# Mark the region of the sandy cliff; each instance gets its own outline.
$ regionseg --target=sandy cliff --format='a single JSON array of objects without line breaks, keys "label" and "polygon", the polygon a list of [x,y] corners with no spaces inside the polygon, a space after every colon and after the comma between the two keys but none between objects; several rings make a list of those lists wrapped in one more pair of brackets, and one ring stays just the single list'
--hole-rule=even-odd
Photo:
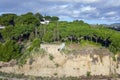
[{"label": "sandy cliff", "polygon": [[[42,47],[46,52],[47,53],[43,56],[39,55],[40,56],[33,56],[33,61],[30,65],[30,59],[28,59],[26,64],[21,67],[20,67],[17,65],[10,67],[1,67],[0,70],[1,71],[10,73],[11,72],[19,74],[22,73],[26,75],[43,76],[56,76],[60,77],[65,76],[83,76],[81,75],[87,76],[88,74],[93,75],[107,75],[116,74],[120,74],[120,65],[119,61],[113,61],[113,59],[110,54],[109,50],[103,48],[89,47],[81,49],[77,51],[70,49],[72,50],[68,52],[70,53],[66,53],[58,51],[59,45],[47,44],[43,44],[45,45],[41,45],[41,49]],[[52,59],[50,58],[52,55]]]}]

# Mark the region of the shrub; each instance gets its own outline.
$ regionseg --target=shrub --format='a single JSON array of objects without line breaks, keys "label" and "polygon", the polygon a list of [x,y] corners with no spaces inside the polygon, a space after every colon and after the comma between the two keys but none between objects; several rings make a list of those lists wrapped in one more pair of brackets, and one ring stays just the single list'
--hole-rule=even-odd
[{"label": "shrub", "polygon": [[16,59],[21,55],[20,52],[20,45],[18,45],[15,41],[11,40],[6,41],[4,44],[0,44],[0,50],[1,48],[0,53],[0,61],[10,61],[12,59]]},{"label": "shrub", "polygon": [[57,63],[55,63],[55,66],[57,67],[61,66]]},{"label": "shrub", "polygon": [[54,59],[54,56],[50,54],[49,55],[49,59],[52,60]]},{"label": "shrub", "polygon": [[39,38],[35,38],[32,43],[32,45],[35,49],[35,47],[40,47],[41,40]]},{"label": "shrub", "polygon": [[86,75],[87,77],[91,76],[91,72],[89,71],[87,71]]}]

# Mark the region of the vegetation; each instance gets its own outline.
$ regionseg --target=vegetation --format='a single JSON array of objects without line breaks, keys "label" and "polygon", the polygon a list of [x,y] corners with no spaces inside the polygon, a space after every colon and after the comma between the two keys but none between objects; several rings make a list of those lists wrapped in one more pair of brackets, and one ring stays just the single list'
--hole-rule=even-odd
[{"label": "vegetation", "polygon": [[[60,42],[75,43],[79,43],[81,44],[87,41],[92,44],[96,44],[96,46],[102,45],[102,46],[107,48],[112,52],[115,54],[119,52],[120,52],[120,32],[110,29],[101,25],[97,25],[96,27],[93,27],[90,25],[81,20],[76,20],[72,22],[60,21],[59,22],[59,18],[55,16],[43,16],[39,13],[34,14],[30,12],[28,12],[28,13],[20,15],[19,16],[15,14],[2,14],[0,17],[0,25],[5,26],[5,29],[1,30],[0,31],[0,42],[1,40],[0,47],[0,61],[9,61],[12,59],[18,59],[22,57],[23,55],[30,54],[35,48],[40,47],[40,43],[43,42],[47,42],[49,43],[58,41]],[[40,24],[40,21],[44,20],[42,19],[45,18],[46,20],[50,20],[50,24],[46,25]],[[27,46],[28,43],[30,43],[31,44]]]},{"label": "vegetation", "polygon": [[89,71],[87,71],[86,76],[89,77],[91,76],[91,72]]},{"label": "vegetation", "polygon": [[49,59],[52,60],[54,59],[54,56],[51,54],[49,54]]},{"label": "vegetation", "polygon": [[5,44],[0,43],[0,61],[9,61],[9,60],[18,58],[21,54],[20,53],[21,49],[20,51],[20,44],[19,46],[16,42],[15,44],[15,41],[11,40],[9,40],[4,43]]}]

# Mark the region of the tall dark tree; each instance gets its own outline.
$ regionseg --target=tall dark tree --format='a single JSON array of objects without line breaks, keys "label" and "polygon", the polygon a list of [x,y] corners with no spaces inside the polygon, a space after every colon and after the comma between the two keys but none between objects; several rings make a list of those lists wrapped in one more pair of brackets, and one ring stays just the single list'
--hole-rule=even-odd
[{"label": "tall dark tree", "polygon": [[60,19],[56,16],[52,16],[51,19],[51,21],[58,21]]},{"label": "tall dark tree", "polygon": [[15,14],[2,14],[2,16],[0,18],[0,24],[6,26],[10,25],[14,26],[15,24],[15,18],[18,16]]},{"label": "tall dark tree", "polygon": [[41,21],[43,18],[43,17],[40,13],[36,13],[35,16],[37,18]]},{"label": "tall dark tree", "polygon": [[27,13],[18,17],[16,20],[17,25],[18,24],[20,24],[25,25],[23,24],[28,25],[32,25],[30,24],[37,26],[41,25],[40,24],[40,20],[33,15],[34,14],[30,12],[28,13]]}]

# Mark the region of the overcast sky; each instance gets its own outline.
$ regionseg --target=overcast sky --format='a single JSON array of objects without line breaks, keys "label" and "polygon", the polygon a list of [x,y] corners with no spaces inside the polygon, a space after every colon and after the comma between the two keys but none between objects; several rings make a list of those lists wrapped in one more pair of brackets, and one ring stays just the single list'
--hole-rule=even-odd
[{"label": "overcast sky", "polygon": [[65,20],[70,21],[78,19],[79,20],[84,20],[84,21],[92,24],[93,23],[99,23],[97,24],[104,23],[108,23],[106,24],[115,23],[120,23],[120,0],[0,0],[0,14],[6,13],[10,13],[21,14],[29,12],[37,13],[38,12],[42,14],[43,15],[57,16],[61,19],[59,20]]}]

